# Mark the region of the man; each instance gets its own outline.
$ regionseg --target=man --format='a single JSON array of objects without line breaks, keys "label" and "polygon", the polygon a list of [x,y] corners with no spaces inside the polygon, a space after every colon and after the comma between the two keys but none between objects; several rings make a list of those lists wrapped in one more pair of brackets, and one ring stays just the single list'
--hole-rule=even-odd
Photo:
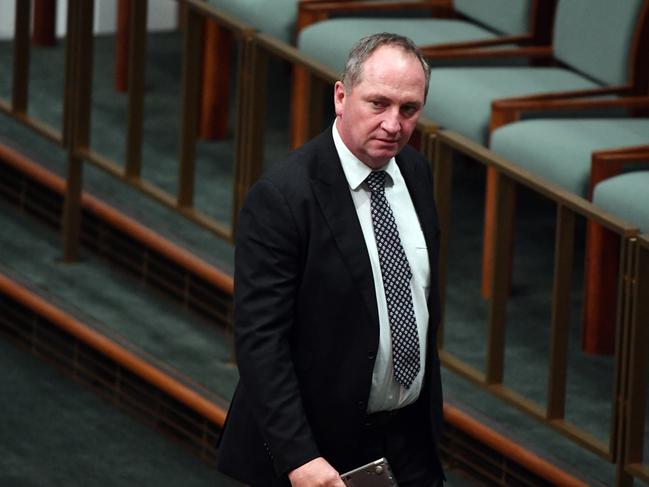
[{"label": "man", "polygon": [[351,52],[344,73],[334,89],[336,119],[333,126],[268,171],[251,190],[239,218],[235,260],[235,338],[240,380],[221,439],[219,469],[251,486],[344,486],[339,475],[385,455],[401,487],[427,487],[441,485],[443,477],[436,446],[441,427],[441,386],[435,336],[439,315],[437,276],[438,230],[428,161],[407,144],[425,102],[430,69],[411,40],[394,34],[379,34],[362,39]]}]

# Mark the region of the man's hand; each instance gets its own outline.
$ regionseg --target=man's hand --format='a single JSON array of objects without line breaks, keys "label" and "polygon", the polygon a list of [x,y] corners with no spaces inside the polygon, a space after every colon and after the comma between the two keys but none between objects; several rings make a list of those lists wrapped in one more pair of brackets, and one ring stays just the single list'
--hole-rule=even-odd
[{"label": "man's hand", "polygon": [[323,457],[318,457],[292,471],[288,475],[292,487],[346,487],[341,479],[339,474]]}]

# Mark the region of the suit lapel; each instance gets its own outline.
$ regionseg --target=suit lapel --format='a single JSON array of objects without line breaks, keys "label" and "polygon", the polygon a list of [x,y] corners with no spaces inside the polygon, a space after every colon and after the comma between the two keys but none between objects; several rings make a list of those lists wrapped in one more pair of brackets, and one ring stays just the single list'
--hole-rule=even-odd
[{"label": "suit lapel", "polygon": [[312,180],[313,191],[343,259],[351,275],[356,282],[372,321],[378,325],[378,315],[372,270],[365,242],[351,195],[348,183],[346,179],[330,133],[323,140],[322,148],[319,152],[318,157],[319,164],[317,174]]}]

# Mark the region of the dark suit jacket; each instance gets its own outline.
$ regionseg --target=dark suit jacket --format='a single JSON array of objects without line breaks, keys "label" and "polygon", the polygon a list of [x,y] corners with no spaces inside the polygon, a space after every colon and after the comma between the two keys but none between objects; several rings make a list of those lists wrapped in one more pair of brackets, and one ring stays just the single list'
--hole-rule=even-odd
[{"label": "dark suit jacket", "polygon": [[[329,129],[296,151],[265,174],[249,192],[239,219],[235,256],[235,299],[234,324],[237,359],[241,379],[233,398],[220,443],[219,466],[221,471],[247,483],[266,483],[274,475],[282,475],[318,456],[323,456],[341,472],[357,467],[354,455],[366,412],[379,337],[378,315],[370,261],[348,185]],[[428,246],[431,274],[429,305],[430,318],[424,387],[415,407],[421,409],[422,427],[438,437],[441,427],[442,394],[435,338],[439,314],[438,267],[438,227],[428,162],[408,145],[397,157],[397,163],[406,182]]]}]

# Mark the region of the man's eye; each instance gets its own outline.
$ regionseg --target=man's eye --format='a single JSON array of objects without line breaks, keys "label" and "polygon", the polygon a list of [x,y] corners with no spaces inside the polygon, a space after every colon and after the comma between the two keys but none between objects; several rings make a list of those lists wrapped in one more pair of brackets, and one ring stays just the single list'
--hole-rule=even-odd
[{"label": "man's eye", "polygon": [[370,102],[373,107],[377,108],[381,108],[385,106],[385,103],[381,101],[377,100],[371,100]]},{"label": "man's eye", "polygon": [[413,106],[403,106],[401,110],[404,115],[409,116],[413,114],[417,111],[417,108]]}]

